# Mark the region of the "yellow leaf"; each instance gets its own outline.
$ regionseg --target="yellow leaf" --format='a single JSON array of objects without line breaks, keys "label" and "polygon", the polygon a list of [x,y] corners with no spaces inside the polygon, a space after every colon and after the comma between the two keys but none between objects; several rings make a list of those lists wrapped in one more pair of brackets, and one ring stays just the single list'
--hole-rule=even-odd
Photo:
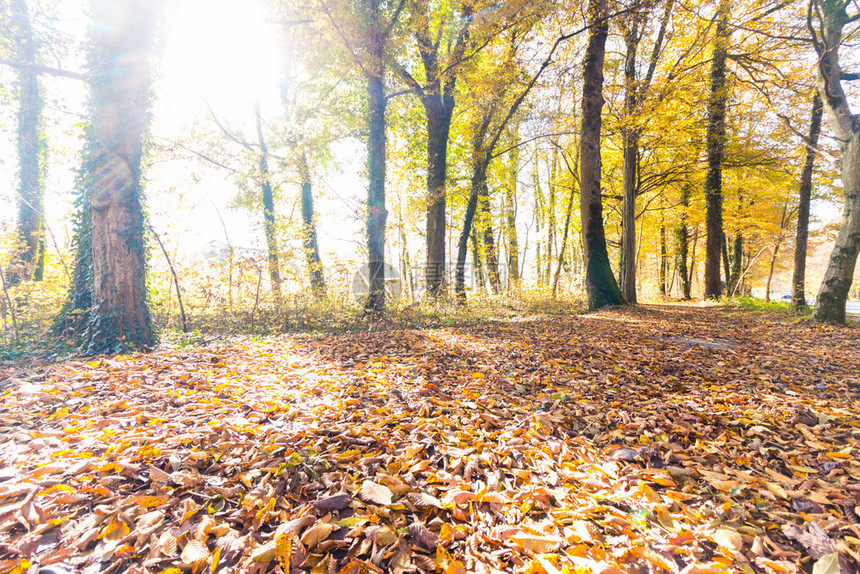
[{"label": "yellow leaf", "polygon": [[114,517],[111,521],[98,537],[98,539],[119,540],[127,536],[130,532],[129,526],[117,517]]},{"label": "yellow leaf", "polygon": [[292,541],[290,535],[286,534],[282,534],[276,541],[276,556],[279,564],[284,572],[289,572],[291,563],[292,551]]}]

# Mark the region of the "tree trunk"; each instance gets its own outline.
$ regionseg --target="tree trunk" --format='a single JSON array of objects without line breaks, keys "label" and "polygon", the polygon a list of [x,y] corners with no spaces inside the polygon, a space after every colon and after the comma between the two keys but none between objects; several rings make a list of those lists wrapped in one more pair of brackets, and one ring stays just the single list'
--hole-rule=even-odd
[{"label": "tree trunk", "polygon": [[[41,280],[44,268],[44,252],[43,207],[46,146],[43,115],[44,103],[40,89],[38,72],[31,67],[20,67],[19,72],[19,102],[17,139],[19,168],[18,173],[18,217],[17,230],[20,243],[16,245],[10,263],[9,284],[13,285],[33,279]],[[21,63],[37,64],[38,45],[32,31],[28,7],[25,0],[11,0],[9,8],[17,58]]]},{"label": "tree trunk", "polygon": [[268,260],[268,266],[272,292],[280,304],[281,295],[278,243],[273,193],[268,162],[268,148],[263,135],[262,124],[259,102],[255,103],[256,130],[260,152],[258,163],[262,204],[263,208],[264,231],[266,240]]},{"label": "tree trunk", "polygon": [[689,184],[685,184],[682,189],[682,194],[681,201],[683,210],[681,214],[676,232],[678,247],[677,258],[678,267],[682,290],[682,300],[691,300],[691,274],[688,270],[687,262],[689,250],[689,231],[687,223],[691,189]]},{"label": "tree trunk", "polygon": [[659,268],[660,290],[661,295],[665,298],[668,293],[667,287],[668,269],[668,255],[667,236],[665,223],[661,221],[660,232],[660,263]]},{"label": "tree trunk", "polygon": [[711,88],[708,106],[707,147],[708,165],[705,186],[705,195],[707,204],[706,221],[707,236],[705,262],[704,287],[704,297],[711,299],[719,299],[721,295],[720,274],[720,251],[723,238],[722,197],[722,170],[726,138],[726,129],[725,120],[728,95],[727,91],[726,70],[727,48],[730,35],[728,24],[730,4],[728,0],[720,0],[718,11],[711,74]]},{"label": "tree trunk", "polygon": [[815,47],[819,56],[819,75],[818,88],[824,107],[837,138],[842,141],[843,151],[841,174],[845,197],[840,227],[823,280],[818,292],[813,317],[818,321],[845,323],[845,306],[852,281],[860,244],[860,121],[852,111],[841,84],[842,74],[839,59],[839,50],[842,40],[842,32],[845,25],[860,18],[860,13],[848,15],[847,10],[848,4],[839,0],[810,0],[817,3],[819,9],[815,11],[823,19],[818,27],[813,26]]},{"label": "tree trunk", "polygon": [[817,92],[813,98],[811,119],[804,166],[801,174],[799,192],[798,217],[794,258],[794,266],[792,282],[792,306],[796,309],[806,308],[807,304],[805,296],[805,282],[806,260],[808,248],[808,240],[812,181],[817,143],[820,133],[823,110],[823,103]]},{"label": "tree trunk", "polygon": [[558,255],[558,260],[555,274],[552,281],[552,295],[554,299],[557,295],[558,285],[564,260],[565,251],[568,239],[570,225],[572,216],[574,195],[575,195],[575,188],[572,184],[570,191],[568,202],[566,207],[565,220],[561,245]]},{"label": "tree trunk", "polygon": [[91,0],[91,13],[93,21],[89,52],[91,121],[87,133],[89,151],[81,171],[91,207],[92,236],[92,307],[86,336],[87,344],[86,352],[91,354],[119,352],[129,348],[148,348],[155,342],[146,295],[146,251],[143,239],[144,221],[142,201],[143,193],[141,176],[151,97],[151,68],[148,60],[155,21],[156,8],[150,0],[129,0],[122,2],[106,0]]},{"label": "tree trunk", "polygon": [[622,126],[622,215],[621,219],[622,229],[620,264],[620,288],[627,302],[633,304],[637,303],[636,282],[636,231],[635,224],[636,184],[638,149],[638,131],[632,123],[637,98],[636,91],[636,55],[638,40],[638,26],[634,24],[624,31],[624,40],[626,49],[624,73],[625,86],[624,113],[625,122]]},{"label": "tree trunk", "polygon": [[473,264],[473,279],[476,292],[485,292],[486,279],[484,275],[480,251],[481,251],[477,232],[473,226],[471,233],[472,254]]},{"label": "tree trunk", "polygon": [[765,299],[768,303],[771,300],[770,297],[773,274],[774,274],[775,266],[783,237],[780,235],[774,247],[771,260],[769,265],[769,269],[766,284],[766,290]]},{"label": "tree trunk", "polygon": [[611,267],[606,246],[600,185],[601,181],[601,115],[604,99],[602,94],[605,45],[608,33],[608,12],[606,0],[589,0],[588,16],[590,29],[583,67],[582,116],[580,163],[581,184],[580,201],[584,254],[586,269],[586,287],[590,311],[608,305],[624,304],[625,300],[619,288]]},{"label": "tree trunk", "polygon": [[490,285],[493,294],[498,295],[501,291],[501,286],[498,263],[498,257],[496,249],[496,243],[492,225],[492,216],[489,198],[489,191],[487,183],[487,167],[484,167],[481,171],[478,183],[478,205],[480,212],[480,218],[482,226],[482,232],[486,267]]},{"label": "tree trunk", "polygon": [[366,313],[380,315],[385,312],[384,263],[385,229],[387,214],[385,203],[385,175],[386,153],[385,114],[387,101],[384,92],[384,39],[379,28],[379,0],[365,0],[370,19],[368,49],[372,66],[368,69],[369,133],[367,144],[368,154],[368,204],[367,239],[369,274],[369,293],[365,308]]},{"label": "tree trunk", "polygon": [[316,299],[323,299],[326,295],[326,289],[323,265],[321,260],[314,218],[315,218],[313,201],[312,184],[307,157],[303,150],[299,158],[299,172],[301,179],[301,212],[303,225],[302,234],[303,246],[312,292]]},{"label": "tree trunk", "polygon": [[[517,147],[511,151],[508,182],[505,188],[504,204],[506,223],[506,237],[508,270],[510,279],[510,288],[516,289],[520,284],[519,264],[519,248],[516,224],[516,212],[517,180],[519,165],[519,148]],[[516,135],[518,130],[513,127],[512,132]]]},{"label": "tree trunk", "polygon": [[450,98],[450,104],[443,100],[442,94],[437,91],[424,97],[427,120],[427,187],[428,191],[426,285],[428,295],[434,298],[439,298],[446,293],[445,278],[446,256],[445,258],[447,150],[454,99]]},{"label": "tree trunk", "polygon": [[546,260],[545,273],[545,283],[549,285],[552,277],[553,258],[555,243],[555,238],[557,222],[556,219],[556,190],[558,181],[558,148],[554,147],[552,153],[550,161],[550,171],[548,183],[547,220]]},{"label": "tree trunk", "polygon": [[458,242],[457,251],[457,259],[455,273],[455,291],[458,301],[462,304],[466,302],[465,283],[465,265],[468,248],[468,240],[471,233],[476,213],[478,209],[482,186],[486,187],[486,174],[490,159],[489,153],[484,148],[485,139],[494,112],[491,108],[484,115],[473,136],[472,145],[472,159],[473,165],[469,199],[468,200],[463,225]]},{"label": "tree trunk", "polygon": [[734,241],[730,279],[728,284],[727,291],[733,297],[741,277],[742,269],[742,262],[744,241],[742,232],[737,231],[735,235]]}]

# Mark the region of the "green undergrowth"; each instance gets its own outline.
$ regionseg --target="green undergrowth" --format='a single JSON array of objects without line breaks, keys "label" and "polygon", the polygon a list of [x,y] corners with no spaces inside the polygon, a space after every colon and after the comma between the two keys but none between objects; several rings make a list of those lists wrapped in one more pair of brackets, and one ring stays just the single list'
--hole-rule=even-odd
[{"label": "green undergrowth", "polygon": [[727,307],[746,311],[759,312],[771,314],[781,314],[790,317],[802,318],[811,316],[813,308],[811,306],[798,310],[793,307],[790,302],[773,300],[767,301],[763,299],[752,297],[736,297],[732,298],[727,298],[723,301]]}]

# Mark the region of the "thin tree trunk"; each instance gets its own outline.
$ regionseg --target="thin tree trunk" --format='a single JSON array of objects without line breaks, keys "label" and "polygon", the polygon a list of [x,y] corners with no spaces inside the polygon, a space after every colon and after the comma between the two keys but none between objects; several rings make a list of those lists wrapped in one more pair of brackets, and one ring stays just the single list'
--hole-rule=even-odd
[{"label": "thin tree trunk", "polygon": [[668,294],[667,284],[668,272],[668,255],[667,236],[665,223],[661,221],[660,232],[660,262],[659,269],[660,291],[661,295],[665,298]]},{"label": "thin tree trunk", "polygon": [[145,140],[148,129],[151,88],[151,68],[148,59],[158,3],[147,0],[129,0],[121,3],[107,0],[91,0],[91,12],[93,21],[89,61],[91,74],[90,89],[91,123],[87,131],[89,148],[82,170],[82,179],[88,188],[86,196],[90,198],[92,230],[92,306],[86,338],[88,354],[117,352],[130,348],[149,348],[154,341],[145,280],[146,252],[143,237],[144,232],[142,174]]},{"label": "thin tree trunk", "polygon": [[316,229],[311,177],[307,157],[303,150],[299,158],[299,172],[301,179],[301,212],[303,225],[302,234],[303,246],[312,292],[316,299],[323,299],[326,295],[326,288],[323,265],[321,260]]},{"label": "thin tree trunk", "polygon": [[[515,147],[511,151],[507,186],[506,184],[505,189],[504,207],[506,223],[506,229],[507,261],[510,280],[510,288],[516,289],[520,284],[519,261],[519,248],[516,224],[516,205],[519,163],[519,147]],[[518,121],[510,130],[515,140],[518,139]]]},{"label": "thin tree trunk", "polygon": [[575,188],[572,184],[566,209],[565,219],[562,242],[558,255],[558,260],[555,273],[552,284],[552,295],[554,299],[557,295],[558,286],[565,253],[565,248],[567,244],[568,237],[573,208],[573,203],[575,192]]},{"label": "thin tree trunk", "polygon": [[606,0],[590,0],[588,11],[590,29],[583,67],[582,104],[583,108],[580,150],[580,170],[581,178],[580,203],[586,275],[586,287],[590,311],[608,305],[625,304],[624,299],[611,268],[606,246],[600,185],[601,179],[601,115],[604,99],[602,94],[605,45],[608,34],[608,10]]},{"label": "thin tree trunk", "polygon": [[638,152],[638,130],[632,123],[637,100],[636,89],[636,54],[638,42],[638,21],[623,33],[626,50],[624,72],[625,87],[624,108],[625,123],[622,128],[622,231],[620,257],[620,287],[623,295],[627,302],[633,304],[637,303],[636,278],[636,231],[635,227],[636,183]]},{"label": "thin tree trunk", "polygon": [[268,162],[268,148],[262,130],[262,121],[259,102],[255,102],[256,130],[260,152],[260,156],[258,160],[258,166],[260,174],[260,186],[263,209],[264,229],[267,247],[268,266],[272,292],[279,303],[281,299],[280,272],[276,222],[273,193]]},{"label": "thin tree trunk", "polygon": [[553,256],[555,244],[555,238],[557,222],[556,219],[556,193],[558,174],[558,150],[555,146],[552,151],[550,162],[550,171],[548,185],[547,220],[546,262],[545,271],[545,283],[549,284],[551,280],[552,276]]},{"label": "thin tree trunk", "polygon": [[183,333],[187,333],[187,323],[178,275],[169,254],[160,237],[151,225],[148,225],[149,230],[153,235],[162,251],[171,273],[177,293],[177,298],[181,316]]},{"label": "thin tree trunk", "polygon": [[[13,285],[33,279],[41,280],[44,269],[44,250],[43,207],[46,146],[43,115],[44,103],[40,89],[38,72],[31,67],[23,66],[19,70],[19,90],[20,94],[17,135],[18,155],[18,216],[17,231],[21,243],[16,245],[10,263],[9,284]],[[24,63],[37,64],[38,43],[33,34],[28,7],[25,0],[11,0],[9,8],[11,24],[18,60]]]},{"label": "thin tree trunk", "polygon": [[691,300],[691,274],[688,270],[687,262],[689,249],[689,231],[687,223],[691,189],[689,184],[685,184],[682,189],[682,211],[676,232],[678,247],[677,257],[678,273],[681,281],[682,295],[683,300]]},{"label": "thin tree trunk", "polygon": [[727,48],[730,35],[728,24],[730,4],[728,0],[721,0],[718,9],[711,74],[711,88],[708,106],[707,144],[708,166],[705,184],[705,195],[707,207],[706,220],[707,234],[705,264],[704,297],[710,299],[719,299],[721,295],[720,274],[720,250],[723,237],[722,196],[722,174],[726,137],[726,108],[728,99],[726,73]]},{"label": "thin tree trunk", "polygon": [[482,264],[481,249],[476,229],[472,227],[471,237],[473,264],[474,281],[476,292],[485,292],[486,281]]},{"label": "thin tree trunk", "polygon": [[385,40],[380,29],[380,13],[379,0],[366,0],[366,6],[370,19],[368,49],[372,68],[368,68],[369,134],[367,142],[368,154],[368,215],[367,228],[369,279],[369,292],[365,310],[368,314],[381,315],[385,312],[384,262],[385,228],[387,216],[385,201],[385,175],[386,153],[385,112],[387,103],[384,91],[384,77],[385,69],[383,56]]},{"label": "thin tree trunk", "polygon": [[765,298],[766,302],[770,302],[770,297],[772,281],[776,262],[783,238],[784,236],[780,235],[774,247],[773,252],[769,266],[769,268],[766,285],[766,293]]},{"label": "thin tree trunk", "polygon": [[482,224],[482,230],[485,261],[490,285],[493,294],[498,295],[501,291],[501,287],[495,238],[492,223],[492,216],[489,198],[489,191],[487,183],[486,167],[481,171],[481,176],[478,182],[478,206],[480,210],[480,216]]},{"label": "thin tree trunk", "polygon": [[811,119],[804,166],[801,174],[799,191],[798,217],[794,257],[794,266],[792,282],[792,306],[796,309],[801,309],[807,306],[805,295],[805,277],[808,242],[811,194],[816,149],[820,133],[823,110],[823,104],[818,92],[813,96]]}]

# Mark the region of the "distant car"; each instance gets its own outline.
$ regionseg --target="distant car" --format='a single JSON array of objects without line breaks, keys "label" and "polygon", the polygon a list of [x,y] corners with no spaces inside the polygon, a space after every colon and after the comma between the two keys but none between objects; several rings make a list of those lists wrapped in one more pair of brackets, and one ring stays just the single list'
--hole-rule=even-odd
[{"label": "distant car", "polygon": [[792,297],[791,293],[783,293],[780,298],[781,300],[786,301],[791,301]]}]

